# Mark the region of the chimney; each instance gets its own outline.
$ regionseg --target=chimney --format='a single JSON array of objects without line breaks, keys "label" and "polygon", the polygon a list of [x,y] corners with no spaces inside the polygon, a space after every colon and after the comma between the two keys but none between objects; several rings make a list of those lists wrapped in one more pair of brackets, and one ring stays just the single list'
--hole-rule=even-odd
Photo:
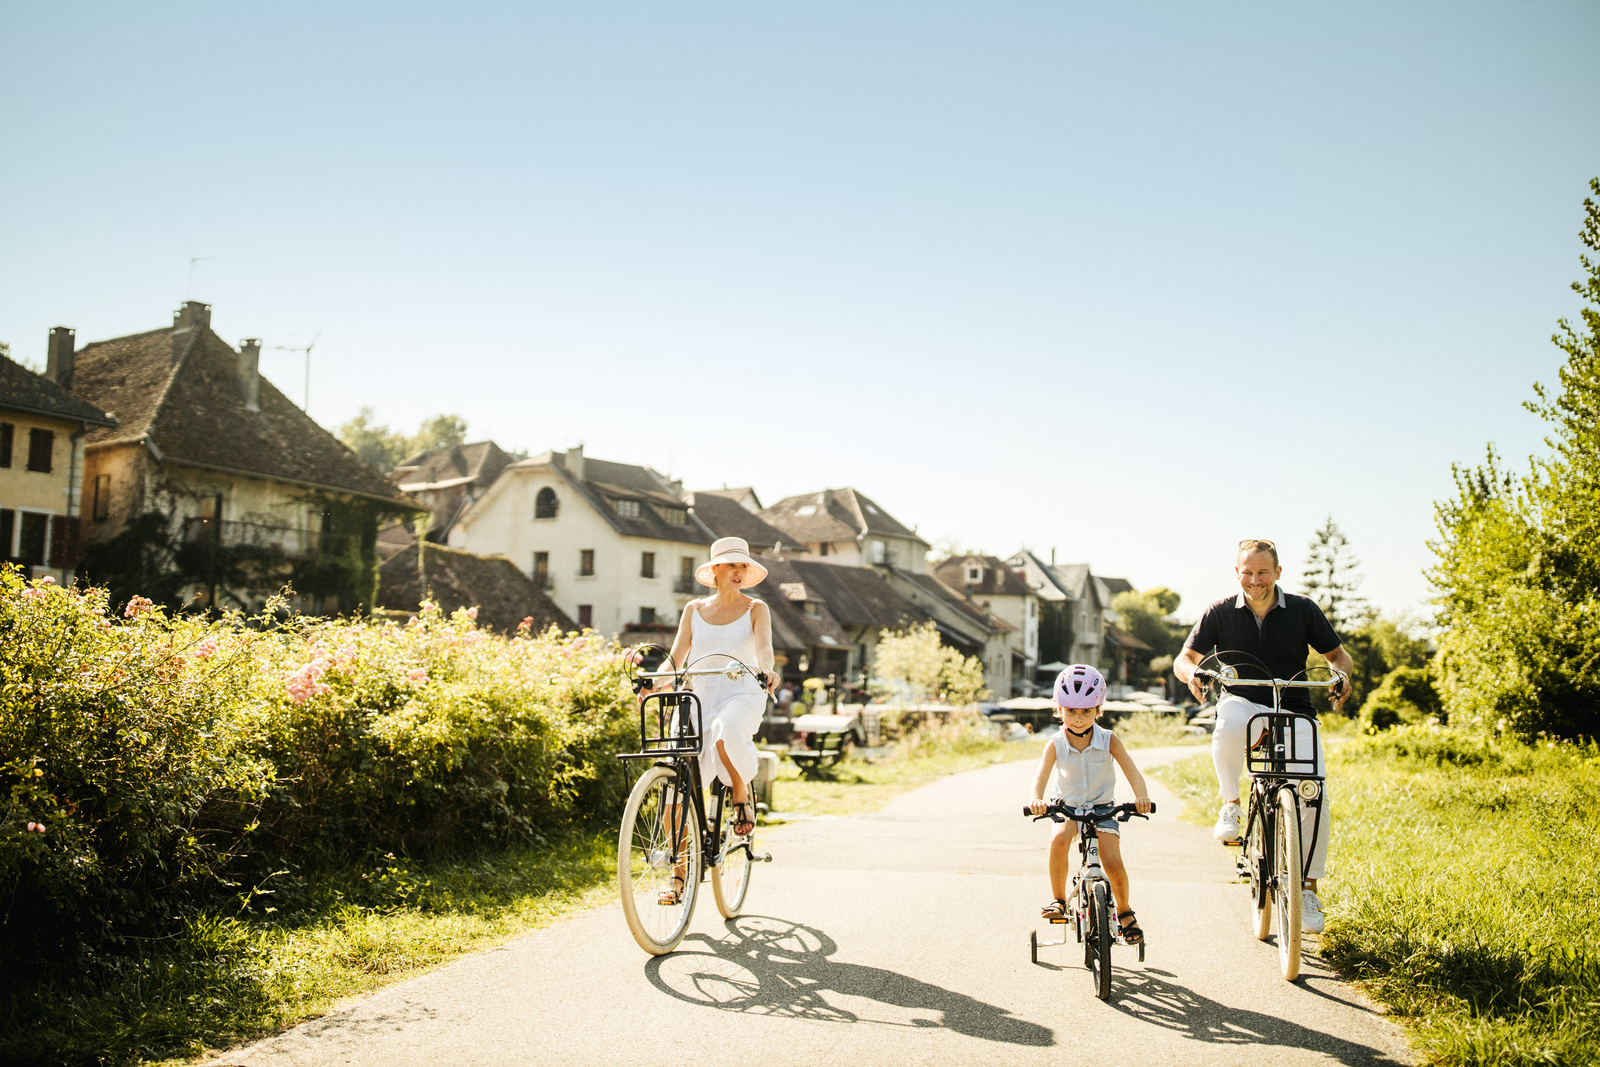
[{"label": "chimney", "polygon": [[238,384],[247,409],[251,411],[260,411],[259,394],[260,388],[259,365],[260,339],[245,339],[240,342],[237,369]]},{"label": "chimney", "polygon": [[586,466],[584,454],[584,445],[580,443],[567,449],[565,460],[565,464],[567,471],[571,477],[580,482],[586,480]]},{"label": "chimney", "polygon": [[174,313],[174,319],[172,340],[174,360],[182,356],[190,344],[196,328],[202,329],[210,327],[210,306],[199,301],[186,301],[182,307]]},{"label": "chimney", "polygon": [[51,328],[49,335],[46,376],[64,388],[70,389],[75,362],[75,334],[72,329],[62,326]]}]

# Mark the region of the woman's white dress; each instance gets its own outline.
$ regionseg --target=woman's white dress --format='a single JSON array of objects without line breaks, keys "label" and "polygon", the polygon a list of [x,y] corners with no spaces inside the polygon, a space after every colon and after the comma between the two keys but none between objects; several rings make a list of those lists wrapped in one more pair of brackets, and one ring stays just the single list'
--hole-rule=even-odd
[{"label": "woman's white dress", "polygon": [[[694,677],[693,687],[702,704],[704,740],[699,758],[702,780],[708,786],[715,777],[731,786],[732,782],[717,753],[717,742],[721,740],[733,769],[747,783],[755,776],[759,760],[753,738],[759,730],[767,699],[765,692],[750,675],[733,680],[719,674]],[[741,617],[725,625],[714,625],[705,621],[692,604],[690,659],[697,669],[733,666],[733,658],[758,669],[752,605]]]}]

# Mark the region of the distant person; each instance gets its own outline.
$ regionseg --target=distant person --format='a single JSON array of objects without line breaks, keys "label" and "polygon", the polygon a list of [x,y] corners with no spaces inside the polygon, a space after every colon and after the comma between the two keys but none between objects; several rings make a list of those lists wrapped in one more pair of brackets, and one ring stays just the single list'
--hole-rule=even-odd
[{"label": "distant person", "polygon": [[[1287,593],[1277,584],[1282,572],[1274,542],[1249,538],[1238,545],[1235,572],[1242,592],[1210,603],[1198,619],[1173,667],[1177,679],[1186,684],[1197,701],[1205,701],[1204,688],[1194,673],[1206,656],[1219,652],[1224,663],[1238,667],[1242,676],[1250,678],[1252,669],[1265,669],[1269,678],[1292,679],[1305,670],[1308,646],[1324,656],[1332,668],[1348,676],[1353,661],[1317,603],[1306,597]],[[1213,835],[1226,844],[1240,840],[1243,814],[1239,786],[1246,759],[1246,728],[1252,715],[1272,711],[1272,689],[1265,687],[1235,688],[1218,700],[1212,744],[1213,758],[1222,804]],[[1325,787],[1319,809],[1302,809],[1302,842],[1308,846],[1315,835],[1315,852],[1305,860],[1301,925],[1306,932],[1321,933],[1325,916],[1316,890],[1318,880],[1324,876],[1330,831],[1328,792]],[[1317,713],[1307,689],[1284,689],[1281,698],[1282,709],[1313,716]],[[1337,711],[1350,695],[1347,685],[1331,691]],[[1319,733],[1315,757],[1317,775],[1326,775]]]},{"label": "distant person", "polygon": [[[740,538],[727,536],[712,543],[710,560],[695,571],[696,581],[716,589],[711,595],[687,604],[669,658],[676,667],[715,668],[741,662],[766,674],[765,689],[748,675],[732,680],[721,674],[695,677],[692,685],[701,702],[703,718],[701,777],[706,784],[719,780],[730,786],[735,834],[743,837],[753,832],[755,820],[746,785],[757,772],[758,756],[754,741],[765,711],[767,697],[778,685],[771,634],[771,616],[767,605],[743,592],[764,580],[768,571],[749,556],[747,542]],[[654,688],[668,687],[669,679],[658,679]],[[672,891],[674,904],[681,887]]]},{"label": "distant person", "polygon": [[[1063,727],[1044,746],[1029,805],[1034,815],[1044,815],[1049,801],[1058,799],[1074,809],[1106,809],[1107,817],[1095,824],[1102,868],[1110,883],[1118,911],[1117,920],[1125,944],[1139,945],[1144,939],[1131,904],[1128,875],[1120,853],[1120,829],[1110,810],[1114,807],[1115,765],[1120,766],[1135,795],[1137,810],[1143,814],[1151,810],[1145,781],[1119,738],[1096,723],[1107,692],[1102,673],[1092,666],[1074,663],[1059,673],[1053,687],[1055,712]],[[1051,839],[1047,866],[1053,899],[1042,909],[1041,916],[1049,921],[1069,918],[1066,892],[1071,850],[1080,831],[1076,822],[1061,822]]]}]

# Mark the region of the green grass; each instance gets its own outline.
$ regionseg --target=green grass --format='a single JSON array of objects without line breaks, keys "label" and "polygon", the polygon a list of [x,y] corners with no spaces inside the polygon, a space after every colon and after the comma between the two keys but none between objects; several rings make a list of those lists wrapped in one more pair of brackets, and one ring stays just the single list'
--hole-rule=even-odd
[{"label": "green grass", "polygon": [[[1589,1065],[1600,1061],[1600,883],[1593,858],[1600,843],[1600,748],[1485,744],[1445,731],[1409,728],[1340,746],[1330,754],[1330,788],[1335,826],[1327,881],[1320,888],[1329,913],[1322,954],[1406,1021],[1424,1062],[1457,1065]],[[1200,757],[1154,770],[1155,775],[1189,801],[1195,822],[1212,821],[1217,797],[1208,759]]]},{"label": "green grass", "polygon": [[258,913],[249,919],[211,917],[189,922],[185,938],[163,950],[123,962],[119,970],[94,984],[65,978],[0,993],[0,1062],[17,1065],[127,1064],[189,1057],[324,1013],[342,999],[373,990],[542,926],[576,906],[609,898],[613,893],[614,831],[593,835],[573,836],[549,845],[430,864],[413,864],[387,857],[319,879],[310,890],[321,901],[282,919],[261,909],[270,897],[257,897]]},{"label": "green grass", "polygon": [[1209,745],[1209,735],[1193,736],[1187,733],[1181,716],[1174,714],[1159,714],[1152,712],[1140,712],[1119,717],[1111,728],[1129,749],[1190,745]]}]

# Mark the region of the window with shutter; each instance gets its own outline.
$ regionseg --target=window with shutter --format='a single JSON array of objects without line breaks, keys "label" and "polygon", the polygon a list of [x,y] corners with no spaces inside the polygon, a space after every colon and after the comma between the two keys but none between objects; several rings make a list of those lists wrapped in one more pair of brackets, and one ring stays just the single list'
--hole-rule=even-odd
[{"label": "window with shutter", "polygon": [[7,422],[0,422],[0,468],[10,468],[12,464],[12,452],[14,433],[14,424]]},{"label": "window with shutter", "polygon": [[52,469],[52,460],[55,435],[53,431],[34,428],[29,430],[29,451],[27,469],[34,472],[50,473]]},{"label": "window with shutter", "polygon": [[95,480],[92,503],[92,517],[94,521],[99,522],[105,521],[109,516],[110,496],[110,475],[98,475]]},{"label": "window with shutter", "polygon": [[13,556],[15,536],[15,512],[11,509],[0,509],[0,559],[6,559]]},{"label": "window with shutter", "polygon": [[24,512],[20,514],[20,531],[17,556],[22,562],[35,566],[43,566],[46,562],[46,549],[50,516],[42,513]]},{"label": "window with shutter", "polygon": [[57,515],[51,519],[49,562],[49,566],[60,569],[69,570],[76,568],[79,554],[79,519],[76,517]]}]

